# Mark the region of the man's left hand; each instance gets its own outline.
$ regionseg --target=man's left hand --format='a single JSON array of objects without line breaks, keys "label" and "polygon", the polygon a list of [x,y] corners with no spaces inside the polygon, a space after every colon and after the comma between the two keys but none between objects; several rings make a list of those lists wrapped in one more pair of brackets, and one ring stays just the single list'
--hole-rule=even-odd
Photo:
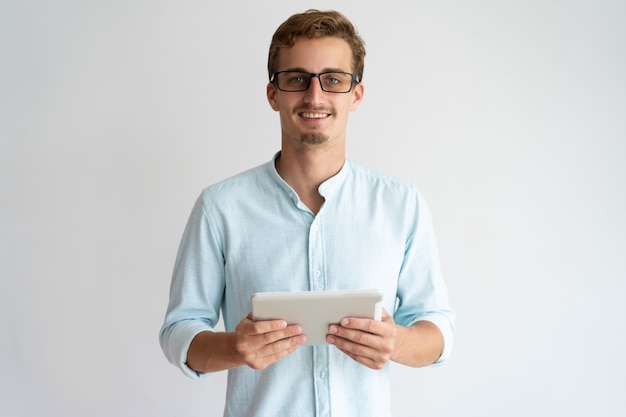
[{"label": "man's left hand", "polygon": [[392,317],[383,309],[381,321],[371,319],[359,318],[343,318],[339,324],[333,324],[329,326],[329,333],[326,340],[356,361],[370,368],[379,370],[383,368],[390,359],[395,348],[398,331],[397,327]]}]

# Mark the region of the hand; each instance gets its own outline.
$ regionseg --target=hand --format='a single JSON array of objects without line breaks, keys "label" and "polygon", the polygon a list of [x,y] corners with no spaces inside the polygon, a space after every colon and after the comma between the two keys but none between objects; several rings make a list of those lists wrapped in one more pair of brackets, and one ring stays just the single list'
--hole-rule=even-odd
[{"label": "hand", "polygon": [[302,333],[301,325],[289,325],[283,320],[253,321],[251,313],[237,325],[235,332],[235,349],[245,363],[252,368],[257,370],[264,369],[271,364],[293,352],[307,340]]},{"label": "hand", "polygon": [[329,334],[327,337],[327,342],[335,346],[354,360],[370,368],[379,370],[383,368],[390,359],[395,348],[397,333],[397,327],[392,317],[383,308],[382,317],[382,321],[360,318],[345,318],[341,320],[340,324],[333,324],[329,326]]}]

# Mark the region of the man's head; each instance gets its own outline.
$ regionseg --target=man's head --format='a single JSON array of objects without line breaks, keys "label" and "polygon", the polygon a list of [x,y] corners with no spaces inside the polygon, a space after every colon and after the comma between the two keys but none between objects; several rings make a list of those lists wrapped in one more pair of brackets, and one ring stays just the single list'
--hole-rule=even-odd
[{"label": "man's head", "polygon": [[341,13],[334,11],[309,10],[303,13],[293,15],[278,27],[271,41],[268,59],[268,72],[270,77],[278,71],[279,61],[279,53],[282,48],[289,48],[294,45],[298,37],[313,39],[327,37],[333,37],[345,40],[352,50],[352,72],[356,75],[358,80],[362,80],[364,70],[365,48],[364,43],[351,22]]},{"label": "man's head", "polygon": [[268,100],[272,108],[280,114],[283,150],[290,146],[305,147],[321,145],[327,148],[331,146],[337,149],[344,146],[348,115],[358,107],[363,97],[364,87],[360,80],[363,69],[364,48],[351,23],[342,15],[336,12],[309,11],[291,17],[278,28],[272,42],[269,61],[270,80],[266,90]]}]

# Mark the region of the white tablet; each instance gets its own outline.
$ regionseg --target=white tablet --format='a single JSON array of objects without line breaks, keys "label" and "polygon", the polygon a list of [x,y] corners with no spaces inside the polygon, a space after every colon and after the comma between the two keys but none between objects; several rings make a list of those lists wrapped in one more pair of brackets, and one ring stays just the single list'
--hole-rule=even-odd
[{"label": "white tablet", "polygon": [[381,321],[382,311],[382,292],[374,290],[344,290],[340,291],[288,292],[274,292],[256,293],[251,297],[253,320],[261,320],[284,319],[290,324],[300,324],[306,337],[306,345],[312,345],[325,344],[329,324],[339,323],[342,318],[351,317],[372,318]]}]

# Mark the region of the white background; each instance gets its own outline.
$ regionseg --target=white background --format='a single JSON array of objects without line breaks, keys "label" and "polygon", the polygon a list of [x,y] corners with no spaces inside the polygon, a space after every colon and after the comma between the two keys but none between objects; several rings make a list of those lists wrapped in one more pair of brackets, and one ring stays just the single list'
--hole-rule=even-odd
[{"label": "white background", "polygon": [[220,416],[222,411],[225,373],[214,374],[199,382],[187,379],[164,359],[156,340],[168,298],[170,274],[181,233],[192,205],[203,186],[269,160],[280,145],[278,118],[265,99],[267,49],[274,29],[289,15],[311,7],[339,9],[355,22],[367,44],[364,103],[351,117],[348,140],[351,159],[406,177],[420,186],[432,208],[452,303],[458,313],[456,351],[444,367],[417,370],[392,364],[394,416],[622,416],[626,414],[626,304],[626,6],[623,1],[562,0],[472,1],[248,1],[0,1],[0,399],[2,416],[90,417],[109,416]]}]

